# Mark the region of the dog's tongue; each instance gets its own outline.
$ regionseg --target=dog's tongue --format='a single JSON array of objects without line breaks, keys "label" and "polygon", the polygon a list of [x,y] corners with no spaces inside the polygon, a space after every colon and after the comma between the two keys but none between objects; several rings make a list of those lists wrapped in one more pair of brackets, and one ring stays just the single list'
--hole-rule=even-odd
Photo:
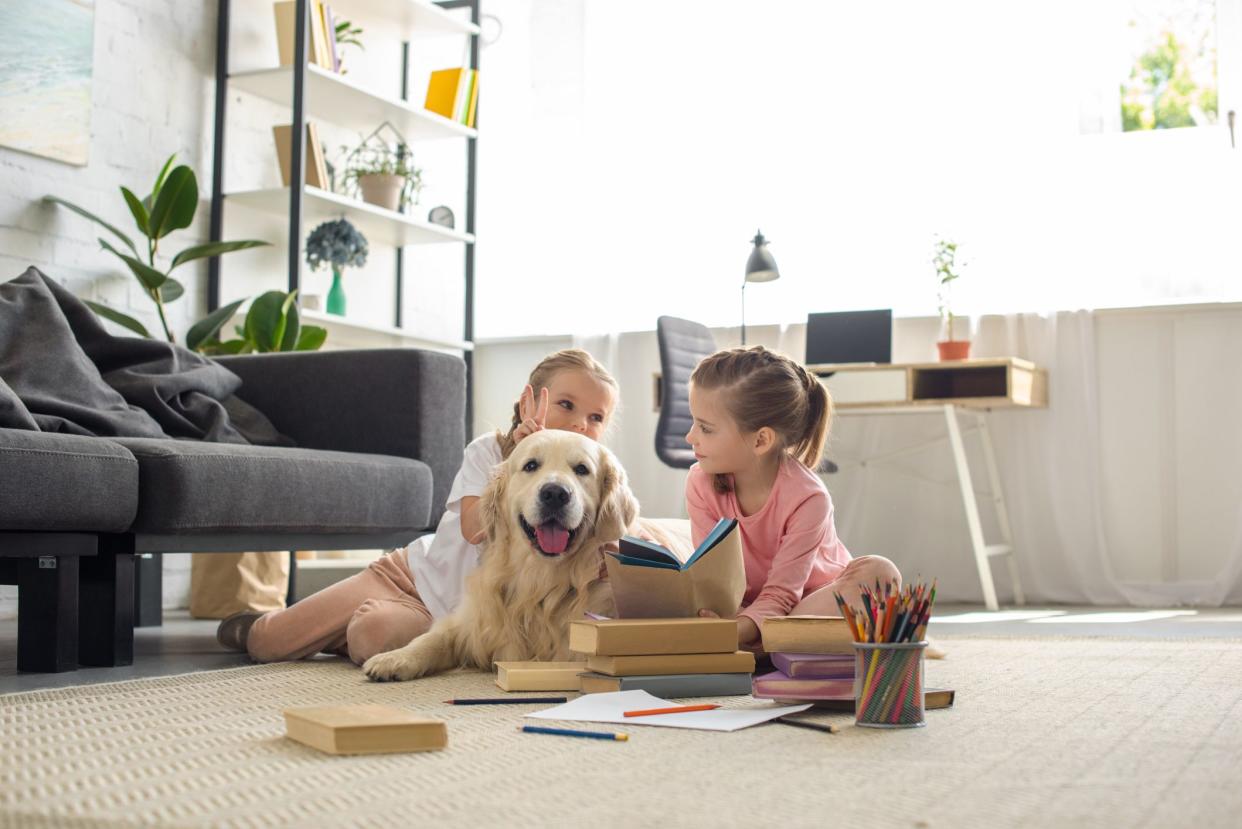
[{"label": "dog's tongue", "polygon": [[554,554],[559,554],[564,552],[568,544],[569,536],[569,531],[554,521],[548,521],[536,528],[537,539],[540,547],[545,553]]}]

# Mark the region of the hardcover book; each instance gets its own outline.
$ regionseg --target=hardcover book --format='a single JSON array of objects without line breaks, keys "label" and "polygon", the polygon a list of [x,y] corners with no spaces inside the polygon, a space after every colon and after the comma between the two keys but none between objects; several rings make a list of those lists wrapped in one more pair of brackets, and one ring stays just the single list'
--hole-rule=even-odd
[{"label": "hardcover book", "polygon": [[775,668],[791,678],[817,677],[822,678],[852,679],[855,672],[855,654],[770,653],[770,657]]},{"label": "hardcover book", "polygon": [[853,638],[843,618],[839,616],[806,616],[773,617],[762,620],[761,633],[764,650],[769,653],[841,654],[854,654]]},{"label": "hardcover book", "polygon": [[737,623],[732,619],[690,618],[669,619],[620,619],[575,621],[570,623],[569,646],[571,651],[588,655],[631,655],[733,653],[738,645]]},{"label": "hardcover book", "polygon": [[502,661],[495,663],[497,686],[506,691],[579,691],[579,674],[585,669],[585,662],[524,662]]},{"label": "hardcover book", "polygon": [[447,726],[444,721],[418,716],[401,709],[379,705],[342,705],[332,706],[292,708],[284,711],[287,737],[329,754],[364,754],[395,753],[443,749],[447,744]]},{"label": "hardcover book", "polygon": [[588,656],[587,666],[591,671],[615,676],[656,675],[701,673],[753,673],[755,666],[754,654],[746,651],[730,653],[609,656],[605,655]]},{"label": "hardcover book", "polygon": [[613,589],[618,615],[623,618],[695,617],[700,609],[710,609],[722,618],[732,619],[740,607],[747,586],[740,535],[736,519],[721,519],[685,562],[659,544],[628,536],[621,537],[619,552],[605,555],[607,570]]},{"label": "hardcover book", "polygon": [[677,699],[684,698],[750,695],[751,691],[751,674],[743,673],[679,674],[657,675],[613,676],[591,672],[580,673],[581,690],[583,694],[637,690],[643,690],[657,697]]}]

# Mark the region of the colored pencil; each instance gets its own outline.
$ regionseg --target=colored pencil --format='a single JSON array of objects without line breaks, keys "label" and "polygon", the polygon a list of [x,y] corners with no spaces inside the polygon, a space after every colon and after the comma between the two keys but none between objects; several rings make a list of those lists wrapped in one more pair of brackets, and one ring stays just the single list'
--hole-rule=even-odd
[{"label": "colored pencil", "polygon": [[521,732],[529,733],[546,734],[616,741],[628,741],[629,735],[624,733],[602,732],[596,732],[527,725],[519,728]]},{"label": "colored pencil", "polygon": [[624,717],[637,717],[668,714],[713,710],[719,708],[720,704],[697,704],[695,705],[679,706],[654,709],[644,709],[624,712]]},{"label": "colored pencil", "polygon": [[834,734],[838,733],[840,729],[836,725],[812,723],[784,717],[779,717],[771,722]]},{"label": "colored pencil", "polygon": [[445,700],[445,704],[458,705],[518,704],[555,704],[568,702],[568,698],[563,696],[557,697],[498,698],[462,699]]}]

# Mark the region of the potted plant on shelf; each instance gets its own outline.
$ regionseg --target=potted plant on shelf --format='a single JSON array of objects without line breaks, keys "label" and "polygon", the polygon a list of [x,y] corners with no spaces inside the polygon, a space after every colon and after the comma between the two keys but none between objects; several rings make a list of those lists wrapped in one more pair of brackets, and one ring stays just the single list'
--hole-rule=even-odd
[{"label": "potted plant on shelf", "polygon": [[331,265],[333,281],[327,297],[327,313],[344,316],[346,312],[346,299],[341,280],[343,269],[347,267],[360,267],[365,265],[369,249],[366,238],[347,220],[343,218],[322,223],[312,231],[307,240],[306,253],[307,263],[312,270],[317,270],[325,264]]},{"label": "potted plant on shelf", "polygon": [[960,276],[959,269],[965,266],[956,263],[958,243],[948,240],[938,240],[932,262],[935,267],[938,283],[938,297],[939,311],[944,327],[943,332],[944,338],[937,343],[940,361],[964,360],[968,358],[971,344],[969,339],[957,340],[955,334],[955,316],[951,308],[951,299],[952,285]]},{"label": "potted plant on shelf", "polygon": [[396,211],[417,202],[417,196],[422,187],[421,171],[414,166],[412,151],[399,131],[386,120],[348,153],[343,161],[345,187],[365,202]]}]

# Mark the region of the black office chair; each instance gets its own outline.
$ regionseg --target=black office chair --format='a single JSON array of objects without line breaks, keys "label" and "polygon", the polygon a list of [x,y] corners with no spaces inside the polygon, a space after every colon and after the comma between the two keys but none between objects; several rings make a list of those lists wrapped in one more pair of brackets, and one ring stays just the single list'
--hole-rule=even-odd
[{"label": "black office chair", "polygon": [[688,469],[695,463],[695,457],[685,438],[692,425],[688,399],[688,386],[691,375],[700,360],[716,351],[716,345],[710,330],[702,324],[669,316],[660,316],[657,321],[657,332],[662,378],[661,403],[655,438],[656,454],[662,462],[673,468]]},{"label": "black office chair", "polygon": [[[694,453],[684,438],[692,426],[688,400],[688,386],[690,378],[699,361],[717,350],[713,336],[707,327],[695,322],[669,316],[660,316],[657,321],[657,332],[662,376],[661,403],[655,438],[656,454],[662,462],[673,468],[688,469],[695,463]],[[832,474],[838,471],[837,465],[825,457],[816,471],[822,474]]]}]

